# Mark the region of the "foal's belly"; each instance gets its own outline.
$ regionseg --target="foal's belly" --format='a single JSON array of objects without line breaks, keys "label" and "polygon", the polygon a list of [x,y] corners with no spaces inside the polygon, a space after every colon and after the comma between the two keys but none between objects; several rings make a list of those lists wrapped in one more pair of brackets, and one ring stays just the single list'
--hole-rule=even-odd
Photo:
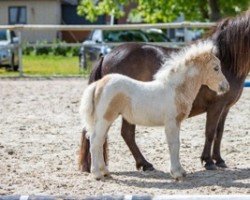
[{"label": "foal's belly", "polygon": [[132,116],[131,114],[126,115],[126,113],[125,113],[122,115],[129,123],[138,125],[147,126],[164,126],[165,118],[165,114],[166,113],[157,111],[151,112],[149,112],[145,110],[143,112],[143,110],[140,112],[136,111],[132,112]]}]

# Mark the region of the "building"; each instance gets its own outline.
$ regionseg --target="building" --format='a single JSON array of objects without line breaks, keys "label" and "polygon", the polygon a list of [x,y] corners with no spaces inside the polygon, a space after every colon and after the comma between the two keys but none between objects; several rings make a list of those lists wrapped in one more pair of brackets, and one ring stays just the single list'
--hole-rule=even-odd
[{"label": "building", "polygon": [[[61,20],[61,24],[68,25],[83,25],[91,24],[91,22],[90,22],[83,17],[77,15],[77,10],[78,0],[64,0],[62,1],[61,2],[61,14],[62,16]],[[90,32],[91,31],[62,31],[61,39],[67,42],[81,42],[87,38]],[[97,24],[104,24],[106,23],[106,19],[105,16],[100,16],[96,22],[94,23]]]},{"label": "building", "polygon": [[[61,24],[61,0],[0,0],[0,25],[23,24],[49,24],[54,25]],[[58,32],[56,31],[47,31],[49,30],[44,31],[27,31],[23,33],[23,40],[25,41],[34,42],[43,40],[52,41],[59,37]]]},{"label": "building", "polygon": [[[75,25],[92,24],[83,17],[77,16],[77,10],[78,0],[0,0],[0,25],[27,24],[33,24],[40,25],[44,24],[49,25]],[[22,40],[33,43],[40,41],[45,41],[52,42],[58,39],[63,40],[67,42],[81,42],[86,39],[90,31],[62,31],[62,32],[54,30],[34,30],[30,31],[24,31]],[[132,4],[123,8],[126,14],[125,16],[121,18],[116,20],[116,23],[127,23],[128,11],[136,5]],[[94,24],[106,24],[110,23],[110,16],[100,16]]]}]

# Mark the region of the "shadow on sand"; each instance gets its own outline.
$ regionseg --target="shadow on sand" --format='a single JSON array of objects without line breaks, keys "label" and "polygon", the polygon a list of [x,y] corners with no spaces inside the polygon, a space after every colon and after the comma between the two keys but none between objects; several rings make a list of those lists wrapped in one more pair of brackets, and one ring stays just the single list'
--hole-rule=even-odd
[{"label": "shadow on sand", "polygon": [[[169,189],[176,189],[180,190],[196,188],[210,186],[219,186],[225,188],[233,187],[242,188],[250,188],[250,183],[246,183],[245,179],[250,179],[250,168],[244,168],[242,169],[230,169],[210,171],[199,171],[192,173],[193,174],[188,173],[186,178],[182,181],[177,181],[173,180],[169,173],[164,172],[159,170],[155,170],[151,172],[147,172],[133,171],[119,172],[111,173],[114,175],[112,179],[116,181],[118,184],[122,184],[130,186],[135,186],[141,188],[146,188]],[[125,176],[129,177],[127,180],[118,176]]]}]

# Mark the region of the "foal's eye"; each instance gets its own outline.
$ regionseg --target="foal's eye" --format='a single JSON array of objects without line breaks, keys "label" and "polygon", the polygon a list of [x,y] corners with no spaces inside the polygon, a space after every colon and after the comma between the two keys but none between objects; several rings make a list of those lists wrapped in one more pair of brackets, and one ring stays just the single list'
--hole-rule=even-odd
[{"label": "foal's eye", "polygon": [[219,66],[215,66],[217,67],[214,67],[214,71],[219,71]]}]

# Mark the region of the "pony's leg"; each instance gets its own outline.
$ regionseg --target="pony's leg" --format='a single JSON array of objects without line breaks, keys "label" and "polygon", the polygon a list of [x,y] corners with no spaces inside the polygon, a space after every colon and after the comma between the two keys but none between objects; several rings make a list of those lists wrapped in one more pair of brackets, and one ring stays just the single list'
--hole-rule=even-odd
[{"label": "pony's leg", "polygon": [[213,152],[212,157],[216,162],[216,166],[223,168],[227,168],[227,165],[226,165],[224,160],[221,158],[220,151],[222,137],[224,129],[224,126],[227,115],[229,111],[229,109],[225,109],[222,114],[217,128],[217,132],[215,137],[214,140]]},{"label": "pony's leg", "polygon": [[153,165],[146,160],[140,151],[135,141],[135,125],[133,125],[129,123],[124,119],[123,118],[122,123],[121,134],[123,138],[130,150],[136,162],[136,168],[138,169],[142,168],[144,172],[145,171],[147,170],[151,171],[155,169],[154,168]]},{"label": "pony's leg", "polygon": [[99,120],[96,124],[94,129],[94,133],[90,135],[90,143],[91,161],[92,165],[91,167],[91,171],[94,175],[97,180],[104,178],[102,177],[110,174],[109,173],[109,172],[104,161],[103,150],[103,145],[104,145],[107,133],[108,130],[111,123],[106,122],[108,121],[103,120]]},{"label": "pony's leg", "polygon": [[180,141],[179,137],[180,127],[176,125],[176,121],[174,120],[167,124],[167,125],[165,128],[165,132],[168,144],[170,155],[170,163],[171,161],[170,169],[170,173],[172,177],[176,179],[176,180],[181,179],[186,176],[186,173],[182,166],[181,166],[179,157]]},{"label": "pony's leg", "polygon": [[218,125],[223,108],[221,108],[221,106],[212,105],[207,111],[207,117],[205,135],[205,143],[203,151],[201,156],[201,160],[202,162],[205,161],[205,165],[204,167],[208,170],[216,170],[217,168],[212,159],[211,154],[211,149],[212,145]]}]

